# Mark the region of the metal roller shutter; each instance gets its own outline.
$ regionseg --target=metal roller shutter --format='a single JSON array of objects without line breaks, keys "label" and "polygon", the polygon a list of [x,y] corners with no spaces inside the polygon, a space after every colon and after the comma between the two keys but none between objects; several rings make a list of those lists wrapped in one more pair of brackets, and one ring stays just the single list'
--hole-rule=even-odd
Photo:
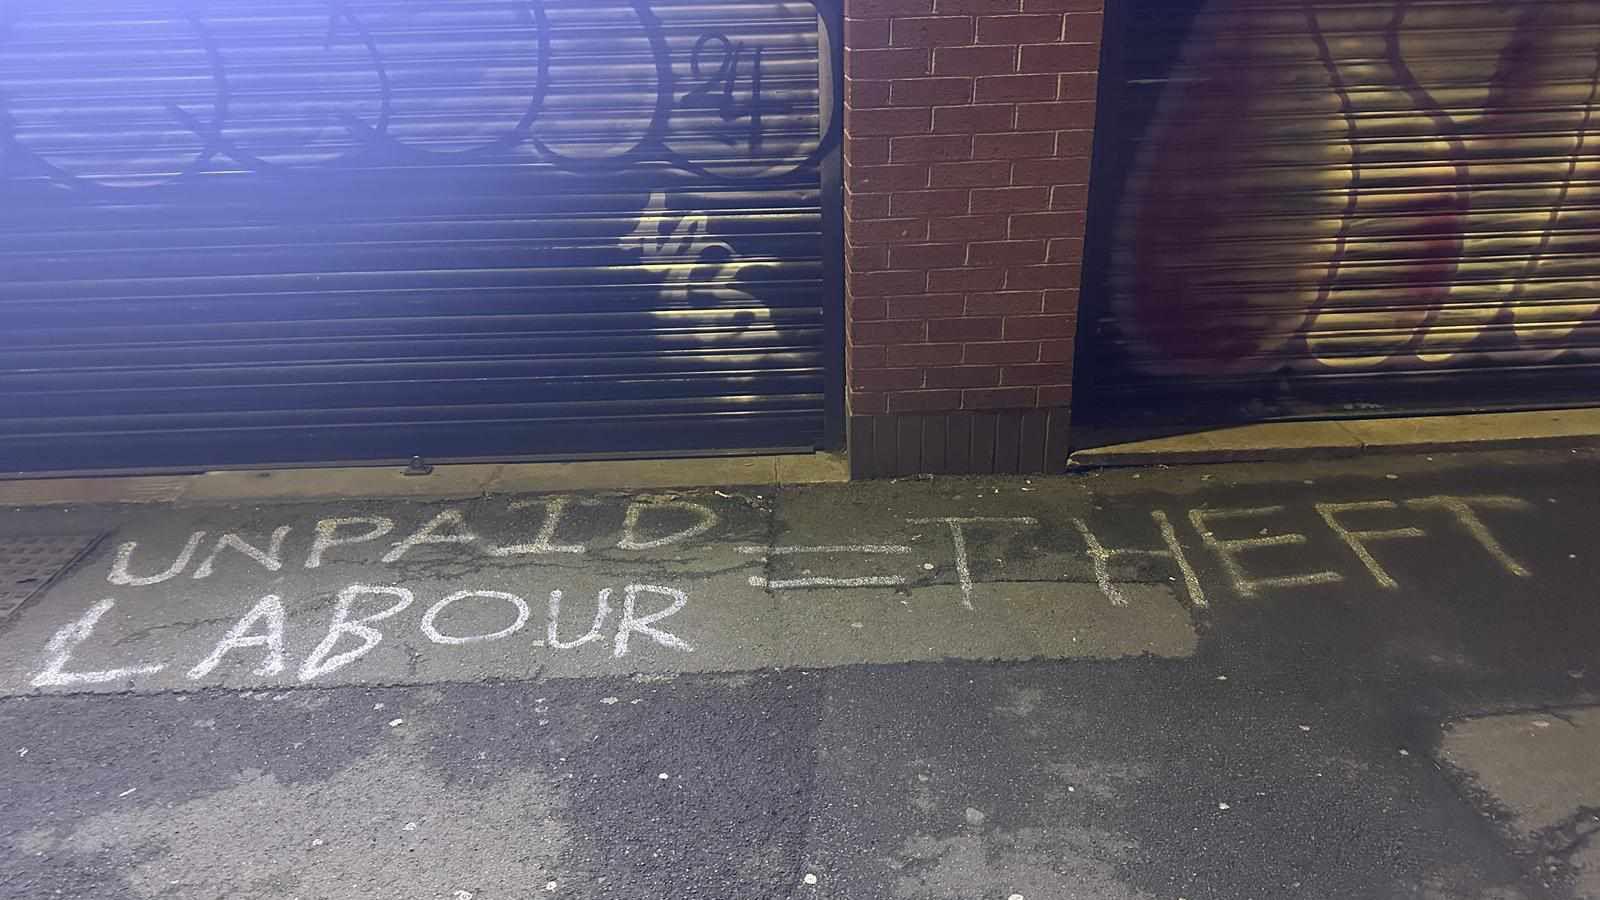
[{"label": "metal roller shutter", "polygon": [[810,3],[673,0],[7,0],[0,8],[0,459],[0,471],[150,469],[377,460],[571,457],[813,448],[834,440],[842,393],[831,204],[835,62],[828,17]]},{"label": "metal roller shutter", "polygon": [[1110,6],[1078,383],[1082,418],[1097,423],[1168,423],[1555,406],[1600,401],[1600,144],[1592,135],[1600,76],[1600,3],[1481,0],[1128,0]]}]

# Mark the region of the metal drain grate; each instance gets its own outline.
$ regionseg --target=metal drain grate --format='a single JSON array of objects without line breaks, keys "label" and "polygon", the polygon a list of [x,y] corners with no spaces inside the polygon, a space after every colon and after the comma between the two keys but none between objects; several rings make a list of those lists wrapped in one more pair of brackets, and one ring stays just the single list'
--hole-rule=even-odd
[{"label": "metal drain grate", "polygon": [[0,538],[0,620],[8,617],[30,598],[41,591],[93,546],[100,536],[94,533]]}]

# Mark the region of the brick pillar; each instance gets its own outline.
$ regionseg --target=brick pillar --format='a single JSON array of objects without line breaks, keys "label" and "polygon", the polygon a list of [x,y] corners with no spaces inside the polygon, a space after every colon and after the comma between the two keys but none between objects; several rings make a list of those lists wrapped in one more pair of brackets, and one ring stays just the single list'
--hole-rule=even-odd
[{"label": "brick pillar", "polygon": [[[853,471],[859,475],[907,474],[916,471],[1042,471],[1063,464],[1102,17],[1100,0],[845,0],[845,190],[848,373]],[[1007,429],[1017,434],[1015,452]]]}]

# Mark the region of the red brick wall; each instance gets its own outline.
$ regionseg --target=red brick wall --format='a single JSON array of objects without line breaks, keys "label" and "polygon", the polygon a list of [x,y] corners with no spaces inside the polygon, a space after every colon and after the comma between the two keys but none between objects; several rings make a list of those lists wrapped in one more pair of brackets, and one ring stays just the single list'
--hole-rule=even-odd
[{"label": "red brick wall", "polygon": [[1068,406],[1101,27],[1101,0],[845,0],[845,186],[849,407],[855,416]]}]

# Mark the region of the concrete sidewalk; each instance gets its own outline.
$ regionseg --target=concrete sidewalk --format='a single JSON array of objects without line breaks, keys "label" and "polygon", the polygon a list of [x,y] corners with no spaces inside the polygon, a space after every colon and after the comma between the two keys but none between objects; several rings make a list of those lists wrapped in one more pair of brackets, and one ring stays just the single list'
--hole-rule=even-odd
[{"label": "concrete sidewalk", "polygon": [[848,481],[848,464],[841,454],[819,453],[785,455],[531,463],[475,463],[434,465],[425,475],[411,475],[401,466],[234,470],[147,476],[91,476],[0,480],[0,507],[16,507],[134,503],[189,504],[296,501],[335,498],[463,498],[542,491],[644,489],[714,486],[768,486],[831,483]]},{"label": "concrete sidewalk", "polygon": [[7,585],[22,602],[0,618],[0,897],[326,898],[889,898],[1600,898],[1593,800],[1579,787],[1600,782],[1593,709],[1600,706],[1600,609],[1591,596],[1600,565],[1587,537],[1600,501],[1594,451],[1563,449],[1087,472],[1062,478],[948,479],[777,487],[499,494],[458,498],[156,503],[14,509],[0,521],[0,549],[34,547],[28,583]]},{"label": "concrete sidewalk", "polygon": [[[1007,659],[1189,655],[1197,641],[1182,596],[1166,584],[1133,583],[1113,588],[1122,602],[1113,605],[1098,586],[1089,558],[1061,543],[1071,518],[1090,515],[1084,499],[1055,486],[1003,483],[945,491],[883,485],[824,491],[701,490],[666,494],[566,494],[481,498],[440,503],[395,500],[131,509],[88,558],[51,588],[46,602],[25,608],[0,640],[0,694],[25,693],[39,686],[120,692],[186,689],[217,684],[250,688],[675,672],[735,671],[954,658]],[[286,647],[263,660],[241,642],[279,631]],[[229,639],[251,666],[211,657]]]},{"label": "concrete sidewalk", "polygon": [[[0,507],[135,503],[201,504],[225,502],[274,502],[343,498],[464,498],[546,491],[692,488],[711,486],[773,487],[848,482],[849,464],[846,454],[821,452],[812,454],[664,459],[625,459],[581,462],[439,464],[423,475],[411,475],[401,466],[236,470],[140,476],[89,476],[0,480]],[[1600,409],[1270,423],[1190,430],[1179,434],[1081,449],[1073,453],[1068,464],[1076,469],[1271,461],[1288,462],[1339,459],[1371,454],[1429,453],[1600,446]]]},{"label": "concrete sidewalk", "polygon": [[1278,422],[1195,430],[1180,434],[1082,449],[1072,454],[1071,465],[1082,467],[1336,459],[1372,454],[1484,451],[1503,449],[1600,445],[1600,409],[1563,410],[1335,420]]}]

